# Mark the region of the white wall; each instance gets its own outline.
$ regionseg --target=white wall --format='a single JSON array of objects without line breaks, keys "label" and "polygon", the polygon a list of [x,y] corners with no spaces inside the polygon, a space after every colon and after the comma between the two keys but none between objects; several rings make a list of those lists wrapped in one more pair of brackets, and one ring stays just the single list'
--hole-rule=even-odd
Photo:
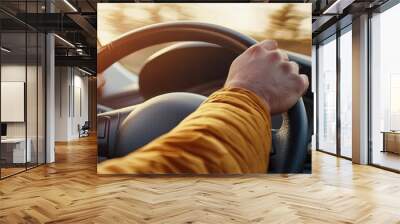
[{"label": "white wall", "polygon": [[68,110],[69,106],[68,100],[69,100],[68,92],[69,84],[69,78],[68,74],[69,68],[65,67],[56,67],[55,70],[55,114],[54,112],[55,118],[55,141],[68,141],[68,120],[69,114]]},{"label": "white wall", "polygon": [[76,70],[75,69],[74,74],[73,88],[70,89],[74,90],[71,97],[75,101],[70,103],[72,107],[73,105],[71,116],[71,130],[70,135],[72,139],[79,138],[78,125],[82,126],[88,119],[88,78],[81,76],[81,73],[76,74]]},{"label": "white wall", "polygon": [[[4,82],[10,81],[9,82],[26,82],[25,78],[26,72],[27,68],[28,74],[32,74],[33,69],[36,75],[36,67],[31,66],[25,67],[25,65],[11,64],[5,64],[1,66],[1,81]],[[26,122],[7,122],[7,137],[25,137],[25,130]],[[35,101],[31,98],[36,98],[36,89],[28,88],[27,99],[28,103]],[[36,120],[37,119],[36,114],[28,113],[27,115],[28,123],[33,121],[36,125]],[[34,83],[30,83],[34,80],[29,80],[29,85],[37,85],[35,80]],[[27,128],[32,127],[34,124],[29,123]],[[34,106],[36,109],[36,100],[35,104],[30,106]],[[7,110],[7,108],[1,108],[1,110]],[[28,130],[28,137],[30,137],[29,134],[30,133]],[[36,131],[36,126],[34,128]],[[33,90],[31,91],[28,90]]]},{"label": "white wall", "polygon": [[[25,64],[23,65],[13,64],[9,64],[7,65],[2,65],[1,68],[1,81],[16,81],[25,82],[25,75],[26,73],[25,68],[26,70]],[[10,122],[12,123],[7,123],[7,137],[25,137],[25,122]],[[1,108],[1,110],[6,110],[6,108]]]},{"label": "white wall", "polygon": [[68,141],[79,138],[78,125],[83,125],[85,121],[88,121],[88,78],[82,75],[85,75],[75,68],[67,67],[56,67],[56,80],[55,84],[56,88],[55,95],[55,141]]}]

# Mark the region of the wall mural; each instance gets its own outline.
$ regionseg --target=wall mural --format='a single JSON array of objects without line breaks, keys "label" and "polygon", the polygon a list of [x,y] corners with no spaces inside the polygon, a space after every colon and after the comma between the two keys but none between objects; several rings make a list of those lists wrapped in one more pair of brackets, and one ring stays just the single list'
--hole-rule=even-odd
[{"label": "wall mural", "polygon": [[[98,99],[97,129],[98,133],[98,174],[232,174],[255,173],[311,173],[311,148],[313,97],[310,88],[304,91],[303,97],[286,112],[270,114],[261,101],[253,105],[240,97],[245,94],[242,90],[222,89],[239,55],[245,55],[253,45],[260,43],[273,43],[263,40],[275,40],[279,48],[280,63],[295,62],[299,66],[293,73],[303,74],[311,79],[311,4],[225,3],[190,3],[180,4],[115,3],[111,4],[98,4]],[[262,60],[256,62],[249,58],[256,68],[267,63]]]}]

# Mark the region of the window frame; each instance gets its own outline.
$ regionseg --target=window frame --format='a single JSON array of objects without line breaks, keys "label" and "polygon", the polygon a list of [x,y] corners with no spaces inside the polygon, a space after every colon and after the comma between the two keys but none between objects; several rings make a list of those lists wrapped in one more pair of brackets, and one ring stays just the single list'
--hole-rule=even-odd
[{"label": "window frame", "polygon": [[[315,52],[316,57],[315,62],[316,60],[316,69],[315,67],[316,75],[316,110],[316,133],[315,131],[316,137],[316,151],[322,152],[328,154],[341,158],[348,160],[352,160],[353,158],[342,155],[341,148],[341,130],[340,107],[341,100],[340,93],[341,70],[340,63],[340,37],[348,32],[352,32],[352,24],[351,22],[345,26],[326,38],[319,41],[316,45],[316,54]],[[319,64],[319,57],[320,57],[318,49],[323,42],[325,44],[331,41],[336,41],[336,62],[335,60],[336,66],[336,149],[335,153],[330,152],[320,148],[319,137],[320,130],[318,124],[320,120],[319,109],[320,105],[319,98],[319,87],[320,83]]]}]

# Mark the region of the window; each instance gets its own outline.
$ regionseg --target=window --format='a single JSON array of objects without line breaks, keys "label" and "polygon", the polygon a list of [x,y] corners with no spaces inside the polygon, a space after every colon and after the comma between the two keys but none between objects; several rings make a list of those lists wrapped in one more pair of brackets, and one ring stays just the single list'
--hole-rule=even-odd
[{"label": "window", "polygon": [[312,67],[311,86],[311,90],[314,94],[313,95],[313,122],[313,130],[314,132],[312,136],[312,146],[311,144],[312,150],[315,150],[316,148],[316,125],[317,121],[316,117],[317,111],[316,113],[317,108],[316,99],[316,81],[316,66],[317,64],[316,57],[317,59],[316,50],[317,49],[315,45],[313,45],[312,48]]},{"label": "window", "polygon": [[340,154],[345,157],[352,158],[352,37],[351,26],[350,29],[345,31],[340,37]]},{"label": "window", "polygon": [[318,149],[324,151],[332,153],[336,153],[336,75],[337,77],[336,68],[336,40],[334,35],[331,40],[327,42],[320,45],[318,49],[318,119]]},{"label": "window", "polygon": [[[372,147],[371,161],[373,164],[397,170],[400,170],[400,145],[399,141],[400,135],[400,102],[399,98],[400,94],[400,66],[399,59],[400,46],[398,42],[400,38],[400,34],[396,28],[400,19],[400,5],[397,5],[379,14],[375,14],[371,19],[371,63],[371,76],[370,119],[371,123],[370,128]],[[390,150],[383,144],[386,143],[385,132],[397,140],[393,141],[396,145]]]}]

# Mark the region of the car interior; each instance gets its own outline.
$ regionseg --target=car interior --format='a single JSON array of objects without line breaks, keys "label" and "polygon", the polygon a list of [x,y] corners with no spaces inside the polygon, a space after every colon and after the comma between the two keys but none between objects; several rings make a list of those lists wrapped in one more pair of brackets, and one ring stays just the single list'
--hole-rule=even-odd
[{"label": "car interior", "polygon": [[[156,44],[174,42],[174,44],[157,51],[146,60],[139,74],[139,91],[129,90],[116,96],[120,99],[130,99],[123,105],[117,105],[114,100],[107,99],[98,101],[102,108],[108,108],[102,113],[98,114],[98,149],[99,162],[109,159],[123,156],[137,149],[170,130],[189,114],[194,111],[209,94],[222,87],[228,73],[230,65],[238,55],[257,42],[250,37],[225,27],[212,24],[193,22],[168,22],[146,26],[127,33],[116,40],[100,49],[98,55],[98,72],[103,72],[110,66],[125,56],[139,50]],[[292,108],[287,113],[273,117],[273,140],[268,172],[273,173],[311,173],[311,158],[310,147],[312,131],[313,94],[309,88],[302,99]],[[311,61],[309,57],[288,51],[289,59],[296,62],[300,65],[300,73],[308,75],[311,81]],[[137,106],[146,101],[146,107],[136,111]],[[177,95],[166,93],[182,92]],[[146,127],[151,124],[151,129]]]}]

